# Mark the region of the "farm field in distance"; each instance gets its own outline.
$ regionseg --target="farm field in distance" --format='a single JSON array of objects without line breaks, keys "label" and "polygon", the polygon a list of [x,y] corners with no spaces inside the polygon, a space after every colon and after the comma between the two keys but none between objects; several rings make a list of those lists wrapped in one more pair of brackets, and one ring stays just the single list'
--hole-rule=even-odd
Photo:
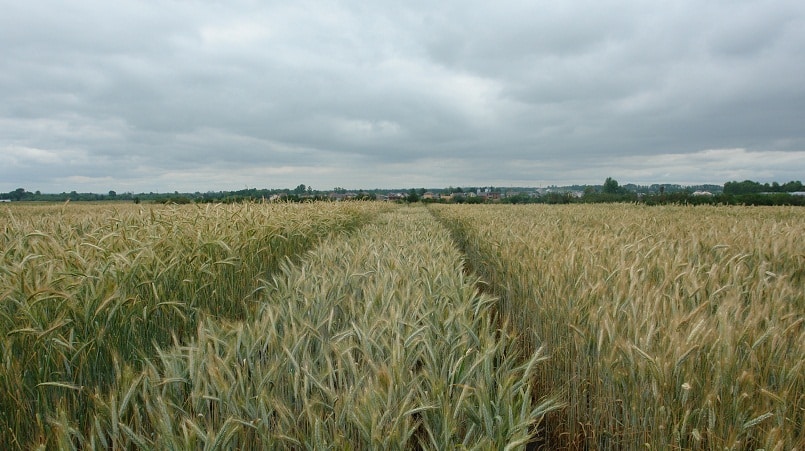
[{"label": "farm field in distance", "polygon": [[304,204],[163,205],[3,205],[0,210],[0,439],[2,449],[105,448],[181,449],[258,448],[524,449],[527,444],[543,449],[800,449],[805,443],[805,212],[797,207],[644,206],[619,204],[571,205],[399,205],[372,201]]}]

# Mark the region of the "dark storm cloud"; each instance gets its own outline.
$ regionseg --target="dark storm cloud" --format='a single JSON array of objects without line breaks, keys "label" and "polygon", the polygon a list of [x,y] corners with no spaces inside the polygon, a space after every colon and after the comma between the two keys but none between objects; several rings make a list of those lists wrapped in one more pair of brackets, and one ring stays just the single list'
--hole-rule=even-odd
[{"label": "dark storm cloud", "polygon": [[722,182],[741,177],[786,181],[805,174],[805,138],[801,120],[805,107],[805,49],[805,7],[796,1],[679,2],[663,5],[640,2],[448,2],[430,3],[368,2],[123,2],[4,2],[0,31],[0,192],[22,187],[44,190],[198,190],[309,184],[317,188],[505,184],[596,183],[611,175],[623,182]]}]

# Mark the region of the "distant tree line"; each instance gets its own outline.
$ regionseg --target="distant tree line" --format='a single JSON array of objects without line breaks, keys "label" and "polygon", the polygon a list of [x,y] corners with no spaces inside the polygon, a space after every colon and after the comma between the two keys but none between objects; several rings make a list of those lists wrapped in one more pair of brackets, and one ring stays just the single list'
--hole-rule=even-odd
[{"label": "distant tree line", "polygon": [[90,193],[79,193],[74,191],[55,194],[49,193],[46,194],[39,191],[30,192],[21,187],[7,193],[0,193],[0,199],[16,201],[34,201],[51,202],[78,201],[126,200],[133,200],[134,195],[130,193],[121,194],[119,195],[114,191],[110,191],[106,194]]},{"label": "distant tree line", "polygon": [[617,202],[638,203],[649,205],[683,204],[688,205],[782,205],[805,206],[805,196],[791,194],[804,192],[802,182],[796,181],[780,184],[776,182],[763,184],[751,181],[725,183],[723,189],[718,189],[714,186],[703,186],[678,189],[668,185],[653,185],[649,188],[632,185],[621,186],[615,179],[607,178],[602,186],[577,186],[575,191],[582,190],[583,194],[579,197],[572,191],[554,191],[536,197],[520,194],[502,199],[501,203],[541,203],[554,204],[577,203],[613,203]]},{"label": "distant tree line", "polygon": [[777,182],[760,184],[760,183],[748,180],[741,181],[743,182],[733,181],[725,183],[723,190],[724,194],[736,195],[740,195],[764,193],[782,193],[801,192],[805,191],[803,184],[799,181],[791,181],[781,185]]},{"label": "distant tree line", "polygon": [[[68,192],[43,194],[39,191],[31,192],[21,188],[5,193],[0,193],[0,199],[16,201],[41,202],[90,201],[129,201],[137,203],[144,202],[167,204],[211,203],[234,203],[267,201],[274,199],[289,202],[307,202],[317,200],[329,200],[329,191],[319,191],[302,184],[293,189],[266,189],[248,188],[241,190],[229,191],[182,193],[175,191],[171,193],[118,193],[110,190],[107,194]],[[358,191],[353,199],[363,200],[376,198],[374,192]],[[346,192],[341,187],[335,190]]]},{"label": "distant tree line", "polygon": [[[782,184],[776,182],[763,184],[749,180],[728,182],[723,185],[703,185],[688,187],[667,184],[661,185],[640,186],[631,184],[622,185],[609,176],[602,185],[574,185],[567,187],[550,187],[547,192],[536,194],[533,189],[523,189],[494,200],[475,194],[482,191],[472,187],[450,187],[438,191],[441,196],[437,198],[425,198],[425,188],[403,190],[402,202],[480,203],[493,202],[517,204],[526,203],[538,203],[551,204],[620,202],[643,203],[649,205],[675,204],[774,205],[794,205],[805,206],[805,196],[791,194],[805,191],[800,181],[792,181]],[[302,202],[332,200],[331,193],[343,195],[347,193],[346,189],[337,187],[330,191],[320,191],[303,184],[291,189],[265,189],[249,188],[233,191],[182,193],[118,193],[112,190],[105,194],[69,192],[54,194],[44,194],[39,191],[31,192],[21,188],[5,193],[0,193],[0,199],[18,201],[62,202],[67,201],[120,201],[183,204],[194,203],[233,203],[278,200],[289,202]],[[362,190],[351,194],[349,199],[372,200],[390,190]],[[484,191],[495,191],[492,186]],[[445,198],[453,193],[450,199]]]},{"label": "distant tree line", "polygon": [[659,191],[643,192],[636,192],[622,187],[613,179],[607,178],[601,190],[586,190],[578,202],[628,202],[643,203],[649,205],[676,204],[702,205],[706,204],[717,205],[788,205],[805,206],[805,196],[791,194],[803,192],[803,184],[799,181],[792,181],[781,185],[776,182],[763,184],[748,180],[741,182],[734,181],[725,183],[723,189],[719,192],[715,190],[707,190],[701,191],[690,188],[673,192],[666,192],[661,185]]}]

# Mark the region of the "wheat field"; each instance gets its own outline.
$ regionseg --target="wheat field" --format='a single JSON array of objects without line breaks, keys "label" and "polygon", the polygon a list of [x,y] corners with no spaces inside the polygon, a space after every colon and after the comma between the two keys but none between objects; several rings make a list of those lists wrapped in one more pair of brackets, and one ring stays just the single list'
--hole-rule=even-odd
[{"label": "wheat field", "polygon": [[384,206],[366,204],[305,206],[288,204],[187,207],[137,206],[132,204],[16,205],[0,210],[0,345],[3,360],[0,369],[0,440],[6,448],[27,448],[36,443],[47,443],[55,410],[76,421],[76,428],[85,429],[91,425],[97,399],[95,391],[107,389],[126,365],[141,366],[156,353],[156,346],[166,346],[194,335],[203,318],[242,319],[260,307],[252,295],[261,277],[277,269],[283,261],[304,251],[329,234],[357,227]]},{"label": "wheat field", "polygon": [[614,205],[452,205],[408,206],[369,202],[159,206],[122,204],[9,205],[0,210],[0,445],[5,449],[526,449],[805,449],[805,243],[805,212],[796,208],[705,207]]},{"label": "wheat field", "polygon": [[553,447],[580,449],[803,449],[805,439],[805,212],[796,208],[697,207],[674,206],[659,208],[631,205],[574,205],[570,206],[481,206],[471,209],[454,206],[432,206],[433,211],[450,228],[473,267],[500,298],[500,311],[523,336],[523,346],[547,348],[551,364],[540,367],[539,384],[561,392],[565,408],[546,419]]}]

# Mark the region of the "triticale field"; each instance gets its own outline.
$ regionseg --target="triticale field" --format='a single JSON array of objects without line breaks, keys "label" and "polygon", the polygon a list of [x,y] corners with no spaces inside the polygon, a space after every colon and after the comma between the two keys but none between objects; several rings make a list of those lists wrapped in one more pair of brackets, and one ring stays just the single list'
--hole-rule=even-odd
[{"label": "triticale field", "polygon": [[605,205],[402,205],[374,202],[162,206],[125,204],[3,205],[0,219],[0,449],[464,449],[805,449],[805,212],[802,208]]},{"label": "triticale field", "polygon": [[659,208],[632,205],[493,206],[433,206],[433,211],[452,232],[471,266],[488,283],[489,291],[500,297],[499,312],[520,335],[525,349],[546,348],[551,362],[538,368],[538,389],[557,393],[566,407],[550,415],[545,424],[552,447],[578,449],[804,449],[805,437],[805,211],[793,208],[697,207],[672,206]]}]

